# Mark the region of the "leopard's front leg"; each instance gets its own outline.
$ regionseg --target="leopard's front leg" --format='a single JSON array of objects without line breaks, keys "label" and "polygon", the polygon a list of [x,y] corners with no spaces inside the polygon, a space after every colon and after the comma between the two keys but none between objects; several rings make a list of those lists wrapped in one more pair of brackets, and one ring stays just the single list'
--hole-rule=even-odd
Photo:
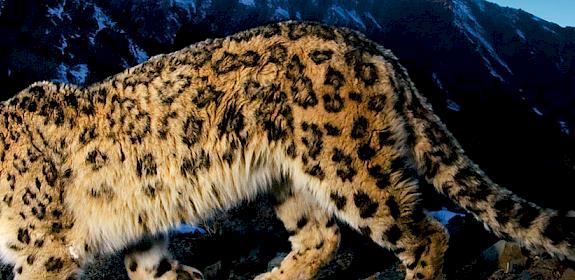
[{"label": "leopard's front leg", "polygon": [[129,249],[125,256],[124,262],[128,275],[131,280],[200,280],[204,279],[202,274],[198,269],[180,264],[172,258],[168,250],[167,241],[167,237],[163,236],[145,239]]},{"label": "leopard's front leg", "polygon": [[313,278],[321,267],[330,261],[338,247],[340,239],[340,233],[338,227],[331,214],[322,209],[313,198],[301,192],[286,187],[275,194],[278,203],[275,209],[277,215],[281,220],[291,236],[289,239],[292,245],[292,250],[282,261],[280,266],[275,268],[271,271],[257,276],[255,280],[300,280]]}]

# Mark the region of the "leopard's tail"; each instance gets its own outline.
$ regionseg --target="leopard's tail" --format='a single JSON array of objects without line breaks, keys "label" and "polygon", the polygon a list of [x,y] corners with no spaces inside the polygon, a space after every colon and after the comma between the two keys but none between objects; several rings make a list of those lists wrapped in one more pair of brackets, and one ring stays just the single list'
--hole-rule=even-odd
[{"label": "leopard's tail", "polygon": [[407,145],[411,150],[419,175],[425,178],[439,192],[445,195],[471,213],[497,235],[514,239],[526,247],[536,251],[543,250],[553,255],[575,260],[575,211],[558,211],[540,207],[521,198],[490,180],[479,167],[468,158],[459,144],[431,109],[425,98],[418,93],[408,77],[404,68],[399,65],[393,55],[388,53],[386,61],[390,64],[391,76],[398,95],[396,106],[407,122],[405,129]]}]

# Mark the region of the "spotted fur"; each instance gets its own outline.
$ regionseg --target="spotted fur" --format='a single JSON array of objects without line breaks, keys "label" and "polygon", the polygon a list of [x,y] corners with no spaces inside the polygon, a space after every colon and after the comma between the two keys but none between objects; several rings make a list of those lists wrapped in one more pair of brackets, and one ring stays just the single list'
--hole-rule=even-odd
[{"label": "spotted fur", "polygon": [[[499,235],[515,239],[528,247],[575,260],[575,213],[543,209],[497,186],[469,159],[411,82],[393,54],[353,31],[310,23],[285,22],[249,30],[226,38],[207,40],[170,54],[158,56],[96,84],[85,87],[38,81],[0,106],[0,258],[15,265],[16,279],[63,279],[76,277],[94,254],[119,250],[146,236],[156,236],[184,222],[193,224],[261,193],[270,192],[275,196],[277,214],[291,234],[292,252],[274,270],[260,275],[257,279],[309,279],[328,261],[339,244],[339,231],[333,215],[397,254],[407,269],[407,279],[434,279],[440,277],[447,240],[446,231],[439,223],[424,215],[420,205],[419,180],[425,180],[478,218]],[[176,264],[165,252],[165,246],[153,243],[126,255],[126,268],[131,278],[199,279],[198,270]]]}]

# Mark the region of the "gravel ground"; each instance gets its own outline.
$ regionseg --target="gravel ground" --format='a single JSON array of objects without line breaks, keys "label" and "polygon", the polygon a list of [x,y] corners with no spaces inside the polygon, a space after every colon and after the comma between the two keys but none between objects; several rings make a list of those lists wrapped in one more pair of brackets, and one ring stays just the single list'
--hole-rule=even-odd
[{"label": "gravel ground", "polygon": [[[239,207],[219,216],[209,223],[208,234],[175,234],[171,236],[170,249],[175,257],[183,263],[197,268],[203,271],[207,279],[232,279],[236,280],[251,279],[258,274],[272,268],[289,250],[288,236],[280,222],[276,219],[266,199]],[[575,280],[575,265],[548,257],[539,257],[526,254],[526,264],[522,267],[514,267],[512,271],[499,270],[497,263],[487,261],[482,257],[488,248],[498,240],[483,230],[481,225],[467,216],[455,216],[448,225],[451,237],[445,264],[446,279],[455,279],[478,280],[482,279],[499,280],[525,280],[529,279],[554,280]],[[403,269],[393,254],[377,246],[370,240],[354,232],[344,225],[340,225],[342,233],[342,242],[337,254],[332,262],[322,269],[316,279],[333,279],[398,280],[404,277]],[[88,266],[82,279],[88,280],[97,279],[123,280],[128,279],[124,269],[122,252],[114,255],[97,257],[94,263]],[[5,266],[0,269],[0,279],[11,279],[11,267]]]}]

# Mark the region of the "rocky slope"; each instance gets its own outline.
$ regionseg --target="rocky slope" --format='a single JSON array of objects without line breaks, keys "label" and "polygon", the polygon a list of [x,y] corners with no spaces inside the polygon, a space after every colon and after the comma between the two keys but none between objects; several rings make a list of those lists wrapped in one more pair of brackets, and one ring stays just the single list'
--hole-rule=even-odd
[{"label": "rocky slope", "polygon": [[[196,267],[202,271],[208,280],[250,280],[257,275],[278,265],[281,260],[289,251],[288,235],[281,223],[275,217],[267,198],[262,196],[259,200],[239,207],[210,221],[207,227],[209,234],[174,233],[171,239],[170,250],[182,263]],[[502,241],[491,247],[497,240],[492,236],[482,231],[482,227],[469,216],[457,215],[449,220],[443,219],[450,233],[450,247],[447,253],[444,271],[447,280],[524,280],[528,279],[551,280],[573,280],[575,275],[575,265],[553,259],[548,256],[533,256],[513,245]],[[316,279],[321,280],[401,280],[405,277],[403,268],[393,254],[379,247],[370,240],[340,224],[342,239],[340,248],[332,261],[322,269]],[[87,268],[82,280],[128,280],[127,275],[124,270],[122,252],[114,255],[99,256]],[[10,267],[0,267],[0,279],[11,279]]]}]

